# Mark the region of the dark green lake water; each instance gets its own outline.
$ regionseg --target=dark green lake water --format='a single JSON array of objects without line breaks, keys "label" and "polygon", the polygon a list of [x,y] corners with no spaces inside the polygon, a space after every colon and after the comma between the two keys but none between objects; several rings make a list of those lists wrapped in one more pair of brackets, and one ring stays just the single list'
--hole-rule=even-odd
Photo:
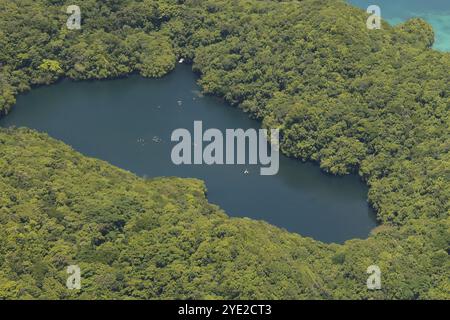
[{"label": "dark green lake water", "polygon": [[[52,137],[63,141],[85,155],[101,159],[142,176],[166,176],[194,177],[204,180],[208,189],[208,199],[225,210],[229,215],[264,220],[274,225],[326,242],[341,242],[354,238],[365,238],[376,225],[375,216],[367,204],[367,188],[357,176],[337,177],[326,175],[317,166],[281,156],[279,173],[274,176],[259,176],[259,166],[232,165],[212,166],[177,166],[172,164],[170,156],[174,143],[170,141],[172,130],[179,128],[186,128],[192,131],[194,120],[203,120],[203,128],[236,129],[260,128],[259,124],[238,109],[228,106],[218,99],[200,96],[195,76],[188,65],[180,65],[170,74],[162,79],[147,79],[137,76],[117,80],[74,82],[67,80],[52,86],[41,87],[18,97],[17,103],[12,112],[0,121],[1,126],[24,126],[48,133]],[[155,136],[162,138],[160,143],[152,141]],[[243,174],[247,168],[250,174]]]}]

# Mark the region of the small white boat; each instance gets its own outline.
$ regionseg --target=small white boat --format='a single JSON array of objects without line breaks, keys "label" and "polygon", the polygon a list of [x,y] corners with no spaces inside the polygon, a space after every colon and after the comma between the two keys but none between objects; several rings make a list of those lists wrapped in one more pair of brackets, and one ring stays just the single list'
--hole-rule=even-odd
[{"label": "small white boat", "polygon": [[153,142],[157,143],[161,143],[162,141],[162,139],[157,136],[154,136],[152,140]]},{"label": "small white boat", "polygon": [[184,58],[181,58],[179,61],[180,64],[184,62],[185,61]]}]

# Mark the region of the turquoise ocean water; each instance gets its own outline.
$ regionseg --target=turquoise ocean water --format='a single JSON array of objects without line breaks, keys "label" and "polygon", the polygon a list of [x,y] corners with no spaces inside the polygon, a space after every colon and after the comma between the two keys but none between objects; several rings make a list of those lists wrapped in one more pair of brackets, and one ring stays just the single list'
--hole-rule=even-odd
[{"label": "turquoise ocean water", "polygon": [[394,25],[405,21],[416,16],[422,18],[432,25],[436,34],[435,49],[443,51],[450,51],[450,0],[348,0],[349,3],[367,10],[369,5],[378,5],[381,9],[382,18]]}]

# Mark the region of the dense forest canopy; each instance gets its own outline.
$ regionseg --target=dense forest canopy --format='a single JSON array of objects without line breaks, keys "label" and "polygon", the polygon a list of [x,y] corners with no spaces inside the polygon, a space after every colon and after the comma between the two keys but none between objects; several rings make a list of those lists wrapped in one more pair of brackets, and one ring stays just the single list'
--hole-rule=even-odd
[{"label": "dense forest canopy", "polygon": [[[144,180],[97,160],[89,159],[44,135],[23,129],[0,129],[0,298],[361,298],[449,298],[450,190],[449,124],[450,98],[450,54],[431,50],[434,38],[433,29],[421,19],[413,19],[393,28],[384,22],[381,30],[367,30],[366,13],[339,0],[257,1],[86,0],[79,3],[82,14],[82,30],[68,30],[66,9],[73,1],[51,0],[0,0],[0,113],[5,116],[14,104],[16,95],[36,85],[49,84],[64,76],[79,80],[121,77],[134,72],[150,77],[159,77],[171,71],[181,57],[192,63],[204,92],[222,97],[260,120],[266,127],[279,128],[282,135],[282,151],[292,157],[319,162],[324,171],[334,174],[358,173],[370,187],[369,200],[382,224],[367,240],[352,240],[343,245],[323,244],[250,219],[230,219],[218,208],[207,203],[202,183],[194,180],[162,179]],[[65,266],[78,263],[84,271],[82,291],[68,291],[65,287]],[[382,290],[370,291],[366,289],[367,266],[379,265],[383,273]]]}]

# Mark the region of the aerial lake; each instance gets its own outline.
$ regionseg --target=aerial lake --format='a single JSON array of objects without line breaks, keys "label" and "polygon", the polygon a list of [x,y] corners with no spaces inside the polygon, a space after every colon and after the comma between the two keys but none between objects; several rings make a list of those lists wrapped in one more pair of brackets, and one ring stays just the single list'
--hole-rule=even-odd
[{"label": "aerial lake", "polygon": [[16,105],[9,115],[0,120],[0,126],[29,127],[45,133],[70,145],[76,150],[88,156],[100,159],[144,177],[176,176],[198,178],[205,181],[210,202],[219,205],[230,216],[251,218],[264,221],[291,231],[326,242],[340,243],[353,238],[365,238],[376,225],[375,215],[367,203],[367,188],[357,175],[338,177],[324,174],[317,165],[280,156],[280,168],[278,174],[273,176],[260,176],[259,165],[174,165],[171,160],[171,151],[176,143],[171,141],[171,135],[174,129],[185,128],[192,132],[194,121],[201,120],[204,128],[233,129],[261,128],[259,122],[251,119],[241,110],[229,106],[218,98],[201,96],[196,80],[196,76],[188,65],[179,65],[173,72],[161,79],[146,79],[137,75],[115,80],[77,82],[65,80],[53,85],[40,87],[18,97]]}]

